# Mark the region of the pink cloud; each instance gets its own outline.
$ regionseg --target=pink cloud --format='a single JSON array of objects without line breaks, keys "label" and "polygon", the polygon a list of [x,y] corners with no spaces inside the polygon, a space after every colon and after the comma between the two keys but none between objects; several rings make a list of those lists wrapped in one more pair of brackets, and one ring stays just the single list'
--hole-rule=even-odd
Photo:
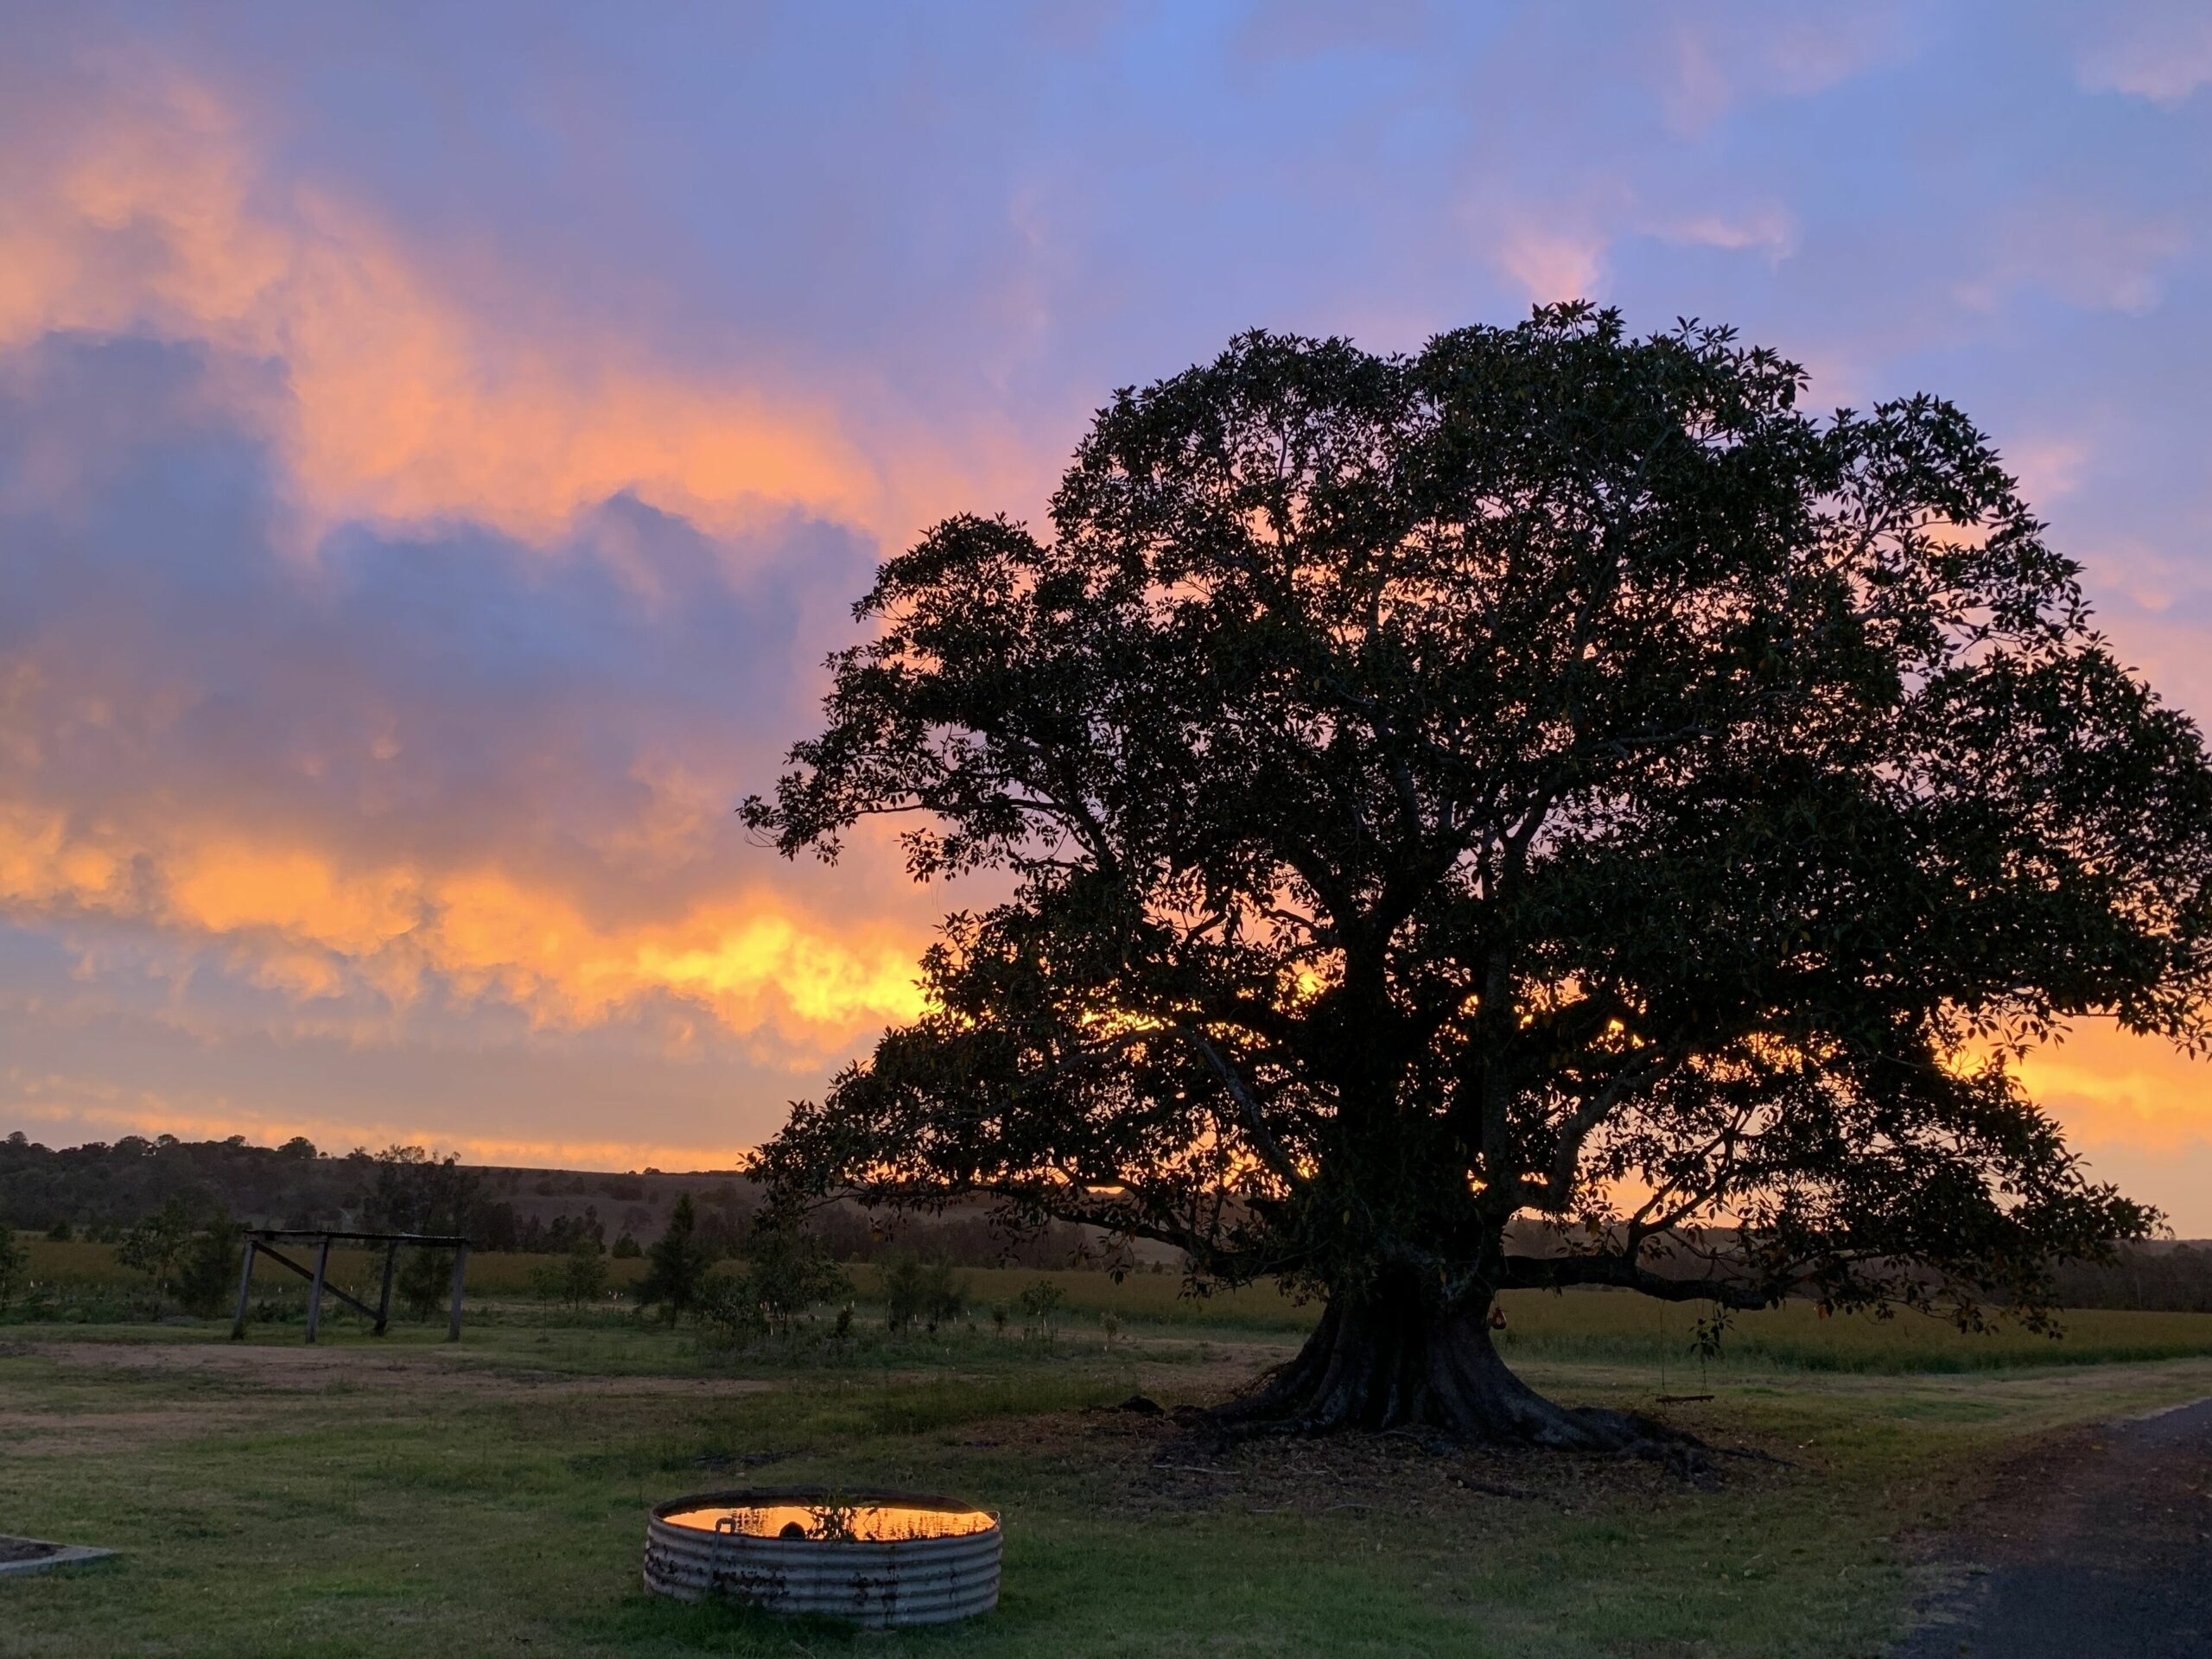
[{"label": "pink cloud", "polygon": [[1742,214],[1707,213],[1673,221],[1658,227],[1657,234],[1666,240],[1681,245],[1709,246],[1727,251],[1755,251],[1764,254],[1771,264],[1787,258],[1796,251],[1799,231],[1795,218],[1780,207],[1766,207]]},{"label": "pink cloud", "polygon": [[1605,239],[1593,234],[1524,220],[1506,229],[1489,255],[1499,269],[1521,286],[1532,302],[1541,303],[1599,296],[1603,288]]},{"label": "pink cloud", "polygon": [[2022,207],[1994,225],[1978,273],[1955,284],[1955,294],[1974,310],[1993,311],[2013,292],[2036,289],[2082,309],[2139,314],[2157,308],[2165,296],[2165,271],[2186,251],[2191,239],[2183,221],[2173,216],[2133,213],[2106,204],[2072,200],[2044,201]]},{"label": "pink cloud", "polygon": [[2186,3],[2128,17],[2116,11],[2099,12],[2098,26],[2106,36],[2085,51],[2079,67],[2082,83],[2092,90],[2117,92],[2168,105],[2182,103],[2212,79],[2212,16],[2200,4]]},{"label": "pink cloud", "polygon": [[1910,45],[1910,15],[1897,5],[1878,3],[1815,15],[1776,8],[1755,8],[1717,20],[1707,8],[1665,7],[1665,45],[1649,55],[1666,124],[1681,137],[1699,137],[1742,105],[1764,99],[1813,96],[1904,54]]}]

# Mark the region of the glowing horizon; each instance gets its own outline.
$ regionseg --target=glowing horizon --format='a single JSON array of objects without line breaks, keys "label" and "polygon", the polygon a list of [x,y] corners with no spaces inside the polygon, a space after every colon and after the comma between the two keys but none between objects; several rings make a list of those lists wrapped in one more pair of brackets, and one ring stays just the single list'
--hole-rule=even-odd
[{"label": "glowing horizon", "polygon": [[[861,836],[836,869],[785,865],[746,839],[730,810],[812,724],[821,672],[878,560],[954,509],[1036,518],[1090,411],[1116,386],[1173,372],[1255,324],[1409,348],[1433,331],[1584,293],[1650,327],[1703,313],[1808,364],[1821,406],[1935,390],[1992,430],[2127,658],[2178,707],[2212,714],[2212,408],[2207,183],[2186,161],[2212,141],[2212,25],[2177,5],[2100,14],[1873,5],[1838,16],[1302,3],[1266,9],[1221,3],[1096,15],[1047,4],[973,5],[852,31],[804,7],[638,25],[585,7],[430,18],[84,10],[23,20],[0,84],[0,1125],[57,1145],[135,1133],[438,1145],[509,1163],[722,1167],[917,1001],[913,964],[939,913],[973,895],[909,887],[887,836]],[[2098,1173],[2212,1235],[2212,1065],[2088,1025],[2022,1070]]]}]

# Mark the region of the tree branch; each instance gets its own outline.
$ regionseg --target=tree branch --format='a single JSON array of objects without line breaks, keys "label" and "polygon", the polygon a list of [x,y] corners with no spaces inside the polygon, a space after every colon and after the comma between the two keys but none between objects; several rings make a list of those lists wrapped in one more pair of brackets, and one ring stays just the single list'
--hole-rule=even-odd
[{"label": "tree branch", "polygon": [[1191,1041],[1207,1061],[1240,1109],[1246,1129],[1264,1159],[1294,1189],[1303,1190],[1308,1184],[1266,1124],[1260,1107],[1235,1071],[1205,1034],[1192,1027],[1179,1026],[1173,1028]]},{"label": "tree branch", "polygon": [[1746,1311],[1766,1307],[1780,1299],[1756,1284],[1719,1277],[1679,1278],[1653,1273],[1624,1255],[1608,1253],[1553,1257],[1506,1256],[1504,1282],[1499,1288],[1560,1289],[1581,1286],[1607,1286],[1627,1288],[1665,1300],[1681,1301],[1709,1300],[1732,1308]]}]

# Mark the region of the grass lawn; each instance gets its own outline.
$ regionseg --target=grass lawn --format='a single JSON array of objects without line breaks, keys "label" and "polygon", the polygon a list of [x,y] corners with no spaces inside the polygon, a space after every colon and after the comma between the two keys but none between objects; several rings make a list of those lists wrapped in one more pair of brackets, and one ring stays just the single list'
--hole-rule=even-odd
[{"label": "grass lawn", "polygon": [[[1425,1454],[1402,1440],[1253,1445],[1218,1456],[1176,1443],[1173,1427],[1098,1408],[1140,1389],[1165,1403],[1215,1398],[1296,1340],[1284,1304],[1148,1317],[1130,1305],[1118,1338],[1077,1321],[1050,1345],[979,1329],[895,1342],[863,1323],[855,1342],[792,1354],[701,1355],[688,1334],[493,1306],[455,1348],[411,1325],[378,1343],[346,1325],[310,1351],[295,1325],[261,1325],[239,1345],[213,1325],[0,1325],[0,1530],[120,1547],[116,1560],[0,1581],[0,1649],[12,1659],[125,1654],[337,1656],[701,1654],[1804,1656],[1878,1653],[1912,1588],[1911,1536],[1951,1513],[2005,1451],[2062,1425],[2212,1394],[2212,1317],[2081,1315],[2067,1344],[2013,1337],[1981,1348],[1920,1321],[1883,1326],[1776,1315],[1699,1381],[1682,1309],[1664,1333],[1645,1302],[1597,1294],[1519,1301],[1508,1312],[1514,1360],[1538,1385],[1574,1402],[1645,1406],[1669,1389],[1716,1397],[1656,1409],[1719,1445],[1764,1451],[1788,1463],[1729,1460],[1721,1490],[1700,1489],[1651,1467],[1518,1453]],[[1000,1610],[953,1631],[874,1637],[658,1602],[638,1583],[645,1507],[686,1491],[768,1482],[887,1485],[951,1493],[1003,1511],[1007,1541]]]}]

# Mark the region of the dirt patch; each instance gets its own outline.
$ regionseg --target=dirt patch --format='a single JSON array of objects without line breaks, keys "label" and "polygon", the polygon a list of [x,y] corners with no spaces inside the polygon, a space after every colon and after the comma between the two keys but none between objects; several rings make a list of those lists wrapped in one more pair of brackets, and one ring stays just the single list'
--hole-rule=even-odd
[{"label": "dirt patch", "polygon": [[113,1342],[65,1339],[24,1344],[22,1351],[73,1368],[204,1376],[251,1376],[280,1386],[321,1383],[336,1376],[360,1376],[433,1372],[448,1369],[435,1361],[413,1363],[346,1348],[283,1347],[212,1343]]},{"label": "dirt patch", "polygon": [[414,1393],[441,1390],[545,1396],[736,1396],[771,1391],[783,1385],[759,1379],[645,1376],[574,1376],[483,1363],[448,1352],[410,1350],[404,1357],[382,1355],[357,1347],[286,1347],[219,1344],[129,1344],[65,1340],[26,1345],[24,1350],[73,1368],[250,1381],[264,1390],[313,1392],[338,1388],[374,1389],[385,1385]]},{"label": "dirt patch", "polygon": [[659,1376],[565,1376],[486,1367],[443,1374],[440,1382],[538,1397],[632,1396],[701,1398],[734,1397],[779,1391],[789,1386],[787,1381],[736,1377],[676,1377]]},{"label": "dirt patch", "polygon": [[1920,1608],[1918,1628],[1893,1651],[1896,1659],[2097,1658],[2197,1659],[2212,1651],[2212,1573],[2204,1566],[2212,1544],[2212,1399],[2152,1416],[2054,1435],[1997,1469],[1961,1523],[1923,1546],[1942,1586]]},{"label": "dirt patch", "polygon": [[[1133,1351],[1133,1375],[1144,1392],[1170,1398],[1226,1398],[1246,1389],[1263,1373],[1296,1353],[1295,1342],[1231,1339],[1182,1344],[1159,1342]],[[1178,1348],[1175,1358],[1161,1357],[1163,1349]]]},{"label": "dirt patch", "polygon": [[112,1452],[119,1442],[167,1439],[194,1431],[205,1426],[205,1413],[181,1409],[130,1410],[96,1413],[0,1412],[0,1443],[5,1443],[12,1456],[73,1456]]},{"label": "dirt patch", "polygon": [[[994,1423],[992,1442],[1038,1458],[1112,1470],[1112,1478],[1096,1481],[1101,1505],[1109,1511],[1140,1516],[1171,1510],[1317,1515],[1370,1513],[1442,1523],[1503,1503],[1540,1505],[1560,1513],[1605,1512],[1637,1497],[1682,1490],[1682,1479],[1657,1465],[1636,1459],[1588,1457],[1535,1448],[1453,1445],[1406,1433],[1345,1433],[1315,1439],[1270,1436],[1224,1445],[1171,1416],[1109,1408]],[[1741,1487],[1783,1478],[1787,1471],[1770,1461],[1730,1462],[1727,1484]]]},{"label": "dirt patch", "polygon": [[47,1560],[60,1553],[64,1547],[54,1543],[0,1535],[0,1564],[10,1564]]}]

